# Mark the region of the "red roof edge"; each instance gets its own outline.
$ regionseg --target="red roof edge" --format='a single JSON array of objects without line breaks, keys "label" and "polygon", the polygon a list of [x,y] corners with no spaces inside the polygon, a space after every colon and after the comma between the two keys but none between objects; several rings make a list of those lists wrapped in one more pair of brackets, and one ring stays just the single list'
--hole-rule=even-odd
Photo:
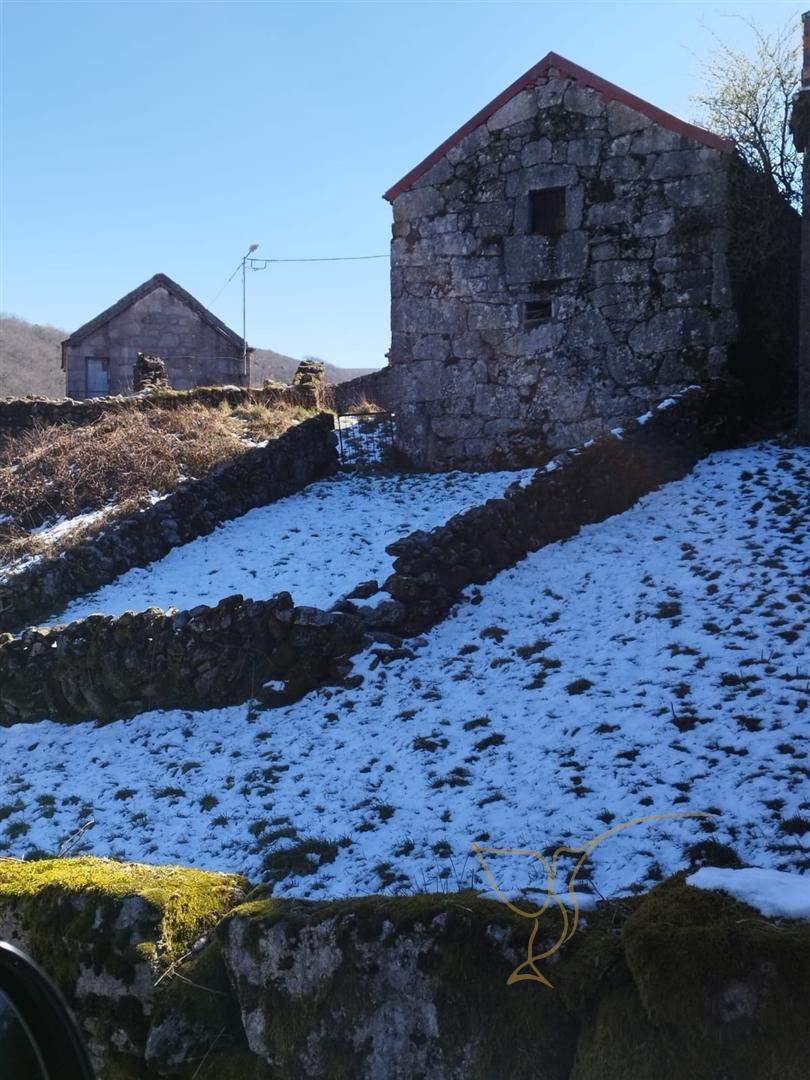
[{"label": "red roof edge", "polygon": [[569,78],[598,92],[607,101],[615,100],[638,112],[671,131],[715,149],[730,153],[734,148],[734,141],[717,135],[699,126],[682,120],[553,52],[549,52],[546,56],[520,77],[463,125],[383,195],[390,203],[434,165],[455,145],[484,122],[517,94],[530,86],[551,68],[556,68],[564,78]]}]

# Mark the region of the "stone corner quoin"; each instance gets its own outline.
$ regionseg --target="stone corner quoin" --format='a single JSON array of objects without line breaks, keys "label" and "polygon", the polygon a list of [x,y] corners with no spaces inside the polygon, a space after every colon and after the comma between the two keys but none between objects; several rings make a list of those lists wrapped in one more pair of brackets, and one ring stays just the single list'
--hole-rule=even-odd
[{"label": "stone corner quoin", "polygon": [[418,464],[432,468],[528,463],[549,452],[574,446],[643,411],[680,388],[726,372],[739,329],[730,252],[738,222],[733,203],[739,161],[730,144],[650,108],[646,114],[551,67],[475,126],[468,125],[439,158],[434,155],[390,191],[394,219],[391,252],[392,340],[384,392],[397,411],[399,446]]}]

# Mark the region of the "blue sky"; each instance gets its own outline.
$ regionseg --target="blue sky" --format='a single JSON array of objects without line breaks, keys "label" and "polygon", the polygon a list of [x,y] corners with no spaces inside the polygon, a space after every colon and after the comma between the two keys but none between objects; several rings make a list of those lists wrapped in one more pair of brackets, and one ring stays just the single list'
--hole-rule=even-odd
[{"label": "blue sky", "polygon": [[[738,14],[774,29],[795,15],[798,41],[800,7],[792,2],[668,3],[548,2],[189,2],[129,0],[61,3],[0,0],[3,70],[0,193],[0,310],[72,330],[159,270],[170,275],[241,332],[240,277],[221,290],[249,243],[260,243],[258,255],[286,259],[387,253],[392,212],[381,194],[495,95],[551,49],[687,120],[697,117],[689,96],[701,87],[700,64],[713,50],[711,31],[735,46],[746,46],[751,36]],[[247,276],[247,337],[252,344],[295,355],[314,354],[344,366],[380,366],[389,344],[388,260],[279,264]]]}]

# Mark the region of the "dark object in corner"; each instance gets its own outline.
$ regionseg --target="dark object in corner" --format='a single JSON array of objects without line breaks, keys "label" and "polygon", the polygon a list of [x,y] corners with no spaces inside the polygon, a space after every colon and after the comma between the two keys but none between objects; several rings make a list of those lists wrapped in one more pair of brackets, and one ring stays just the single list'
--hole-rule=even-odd
[{"label": "dark object in corner", "polygon": [[77,1025],[59,991],[49,977],[21,951],[5,942],[0,942],[0,1076],[23,1080],[94,1080],[89,1059]]}]

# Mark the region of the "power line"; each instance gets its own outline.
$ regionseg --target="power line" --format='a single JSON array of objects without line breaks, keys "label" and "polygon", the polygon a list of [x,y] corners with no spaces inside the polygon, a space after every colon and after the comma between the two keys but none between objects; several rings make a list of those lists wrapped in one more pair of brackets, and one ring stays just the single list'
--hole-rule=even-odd
[{"label": "power line", "polygon": [[389,258],[391,256],[387,253],[381,254],[357,256],[331,257],[301,258],[282,258],[252,259],[248,260],[249,264],[261,262],[265,264],[276,263],[295,263],[318,262],[355,261]]},{"label": "power line", "polygon": [[[391,258],[389,253],[371,255],[331,257],[297,258],[270,258],[264,259],[248,258],[244,260],[251,269],[255,271],[266,268],[269,264],[288,263],[306,263],[323,262],[362,261]],[[240,260],[235,269],[208,306],[212,307],[238,273],[242,267],[243,260]]]},{"label": "power line", "polygon": [[208,306],[211,308],[240,270],[242,266],[242,261],[241,259],[234,271],[227,280],[213,299]]}]

